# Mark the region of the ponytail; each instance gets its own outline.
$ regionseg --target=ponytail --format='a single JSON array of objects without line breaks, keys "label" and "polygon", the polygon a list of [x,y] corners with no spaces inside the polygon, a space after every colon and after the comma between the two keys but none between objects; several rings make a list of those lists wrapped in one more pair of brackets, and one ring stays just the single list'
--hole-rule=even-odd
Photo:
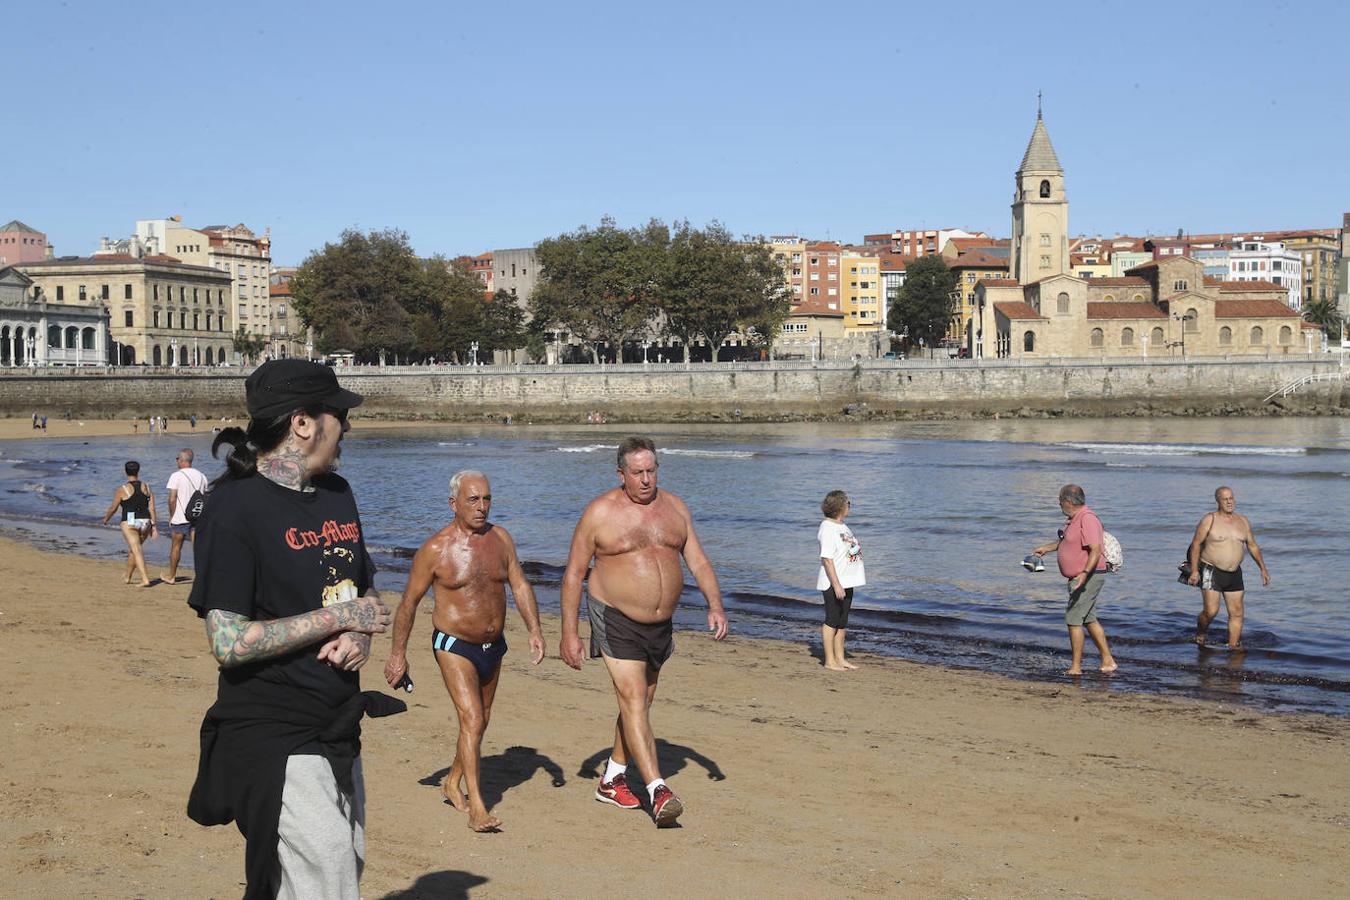
[{"label": "ponytail", "polygon": [[290,430],[292,412],[268,419],[250,419],[247,430],[237,427],[225,428],[213,440],[211,450],[213,458],[218,458],[218,450],[222,444],[229,444],[232,448],[225,459],[227,469],[212,484],[213,488],[222,481],[244,479],[257,475],[258,455],[271,451],[282,444]]}]

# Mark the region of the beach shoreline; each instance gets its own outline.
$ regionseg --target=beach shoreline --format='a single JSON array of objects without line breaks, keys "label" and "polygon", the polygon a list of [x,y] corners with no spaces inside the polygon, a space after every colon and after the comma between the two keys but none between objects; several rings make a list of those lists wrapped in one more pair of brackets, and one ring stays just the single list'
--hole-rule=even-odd
[{"label": "beach shoreline", "polygon": [[[1333,716],[1261,713],[1239,705],[1098,690],[1100,675],[1074,683],[1036,683],[885,658],[859,657],[860,671],[831,676],[801,644],[737,638],[723,644],[683,630],[654,716],[665,774],[690,807],[678,831],[658,831],[644,818],[592,802],[593,779],[579,771],[603,752],[613,728],[613,698],[600,665],[574,673],[553,656],[534,669],[519,650],[509,655],[485,750],[485,787],[506,827],[501,835],[473,836],[461,816],[440,803],[434,779],[448,763],[454,731],[450,704],[437,682],[429,650],[413,648],[410,712],[365,726],[369,846],[364,897],[573,896],[632,889],[633,869],[609,864],[612,853],[581,860],[577,846],[621,848],[623,858],[641,858],[643,874],[688,896],[883,896],[1180,895],[1194,890],[1238,896],[1335,894],[1348,889],[1340,856],[1350,824],[1350,765],[1343,752],[1350,724]],[[0,609],[10,746],[5,784],[4,861],[18,895],[225,896],[241,891],[242,840],[233,827],[200,829],[182,813],[196,764],[198,724],[214,696],[215,670],[198,620],[184,604],[189,586],[123,587],[121,565],[0,541],[0,572],[12,589]],[[379,688],[389,638],[384,636],[362,675],[365,689]],[[510,614],[507,640],[524,647],[519,620]],[[556,653],[558,620],[545,617],[550,653]]]}]

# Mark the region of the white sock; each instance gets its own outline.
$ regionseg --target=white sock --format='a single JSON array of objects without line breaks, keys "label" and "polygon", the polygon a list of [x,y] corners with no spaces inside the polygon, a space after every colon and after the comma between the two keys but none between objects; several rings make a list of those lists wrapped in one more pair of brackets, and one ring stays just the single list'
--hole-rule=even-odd
[{"label": "white sock", "polygon": [[657,788],[666,784],[663,778],[659,778],[647,784],[647,789],[649,794],[649,798],[654,802],[654,793]]},{"label": "white sock", "polygon": [[607,765],[603,781],[606,783],[612,782],[617,775],[625,774],[627,766],[623,764],[616,763],[611,757]]}]

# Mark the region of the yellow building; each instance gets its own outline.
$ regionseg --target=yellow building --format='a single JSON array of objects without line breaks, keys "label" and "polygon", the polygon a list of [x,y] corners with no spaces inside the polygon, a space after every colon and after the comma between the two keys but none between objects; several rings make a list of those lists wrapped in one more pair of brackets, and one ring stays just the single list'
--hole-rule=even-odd
[{"label": "yellow building", "polygon": [[847,335],[878,332],[884,329],[880,260],[877,256],[868,254],[853,248],[847,248],[841,253],[840,308],[844,315],[844,324]]},{"label": "yellow building", "polygon": [[978,325],[972,326],[971,322],[976,320],[977,285],[988,279],[1007,279],[1010,262],[1009,257],[992,253],[989,248],[967,250],[950,263],[950,267],[957,279],[953,294],[953,314],[948,331],[948,337],[968,347],[973,345],[974,336],[972,332]]}]

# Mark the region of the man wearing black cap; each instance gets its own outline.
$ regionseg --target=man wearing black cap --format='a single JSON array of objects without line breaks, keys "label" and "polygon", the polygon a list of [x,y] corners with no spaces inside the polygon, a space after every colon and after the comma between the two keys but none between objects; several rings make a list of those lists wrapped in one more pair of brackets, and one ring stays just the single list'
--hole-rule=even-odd
[{"label": "man wearing black cap", "polygon": [[245,382],[249,427],[222,430],[211,450],[230,444],[226,472],[217,480],[199,530],[197,573],[188,602],[205,620],[212,651],[220,666],[218,697],[202,722],[200,767],[188,806],[188,816],[205,826],[235,821],[246,838],[246,897],[357,898],[364,855],[364,793],[359,752],[360,717],[400,711],[398,700],[360,692],[358,670],[369,657],[371,634],[385,632],[391,615],[373,588],[374,567],[367,552],[353,495],[347,482],[335,473],[348,414],[363,398],[340,387],[331,368],[301,360],[265,362]]}]

